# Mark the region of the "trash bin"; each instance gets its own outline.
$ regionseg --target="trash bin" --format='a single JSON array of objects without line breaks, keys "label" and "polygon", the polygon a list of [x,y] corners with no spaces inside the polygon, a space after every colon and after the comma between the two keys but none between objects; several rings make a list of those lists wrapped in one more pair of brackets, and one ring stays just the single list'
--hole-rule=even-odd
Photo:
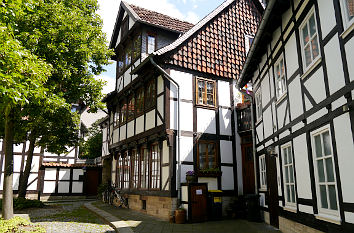
[{"label": "trash bin", "polygon": [[247,214],[247,219],[248,221],[259,222],[261,221],[261,217],[259,203],[259,198],[260,196],[256,194],[247,194],[249,195],[245,195],[246,210]]},{"label": "trash bin", "polygon": [[209,190],[208,193],[208,204],[209,208],[208,215],[209,220],[221,220],[222,218],[222,191],[220,190]]}]

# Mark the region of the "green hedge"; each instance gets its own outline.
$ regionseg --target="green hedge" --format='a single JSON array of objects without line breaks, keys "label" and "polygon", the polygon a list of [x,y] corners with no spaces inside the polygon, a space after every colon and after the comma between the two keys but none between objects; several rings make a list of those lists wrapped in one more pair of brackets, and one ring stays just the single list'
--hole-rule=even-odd
[{"label": "green hedge", "polygon": [[[33,200],[21,198],[15,198],[13,202],[14,208],[14,209],[19,210],[30,208],[40,208],[44,207],[44,203],[38,200]],[[0,206],[2,209],[2,199],[0,199]]]}]

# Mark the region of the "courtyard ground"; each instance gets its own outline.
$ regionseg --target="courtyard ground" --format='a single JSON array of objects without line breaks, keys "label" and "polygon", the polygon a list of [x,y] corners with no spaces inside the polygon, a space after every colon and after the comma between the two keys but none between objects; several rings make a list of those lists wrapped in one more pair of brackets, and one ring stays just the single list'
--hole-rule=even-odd
[{"label": "courtyard ground", "polygon": [[120,208],[105,204],[100,201],[90,203],[86,203],[85,206],[112,223],[120,233],[129,233],[133,232],[138,233],[197,233],[267,233],[279,233],[280,231],[264,223],[249,222],[242,219],[233,219],[217,221],[210,221],[202,223],[186,224],[174,224],[136,211]]}]

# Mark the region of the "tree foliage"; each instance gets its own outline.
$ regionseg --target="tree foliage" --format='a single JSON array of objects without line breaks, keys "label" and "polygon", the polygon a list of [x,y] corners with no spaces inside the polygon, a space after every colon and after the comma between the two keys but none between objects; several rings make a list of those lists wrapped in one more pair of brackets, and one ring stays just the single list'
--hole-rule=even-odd
[{"label": "tree foliage", "polygon": [[82,144],[79,149],[80,153],[80,158],[85,159],[93,159],[99,157],[101,157],[102,153],[102,136],[103,138],[102,132],[99,126],[101,119],[92,124],[92,125],[88,130],[87,136],[87,140],[85,140]]}]

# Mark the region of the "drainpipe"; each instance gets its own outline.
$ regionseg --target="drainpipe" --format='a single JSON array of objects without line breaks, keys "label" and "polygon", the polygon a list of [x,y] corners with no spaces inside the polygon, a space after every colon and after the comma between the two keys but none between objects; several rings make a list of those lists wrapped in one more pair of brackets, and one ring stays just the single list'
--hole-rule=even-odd
[{"label": "drainpipe", "polygon": [[168,80],[176,86],[177,90],[177,133],[176,150],[178,167],[177,174],[177,187],[178,193],[177,202],[177,206],[179,206],[181,202],[181,168],[180,149],[180,139],[181,135],[180,126],[180,87],[178,83],[164,70],[154,61],[152,56],[149,57],[149,58],[152,65],[156,67]]},{"label": "drainpipe", "polygon": [[255,194],[258,194],[257,181],[257,175],[256,158],[256,138],[255,129],[254,112],[254,104],[253,96],[249,94],[245,91],[240,88],[237,82],[236,87],[236,89],[240,91],[243,94],[251,98],[251,116],[252,134],[253,153],[254,169],[255,189]]}]

